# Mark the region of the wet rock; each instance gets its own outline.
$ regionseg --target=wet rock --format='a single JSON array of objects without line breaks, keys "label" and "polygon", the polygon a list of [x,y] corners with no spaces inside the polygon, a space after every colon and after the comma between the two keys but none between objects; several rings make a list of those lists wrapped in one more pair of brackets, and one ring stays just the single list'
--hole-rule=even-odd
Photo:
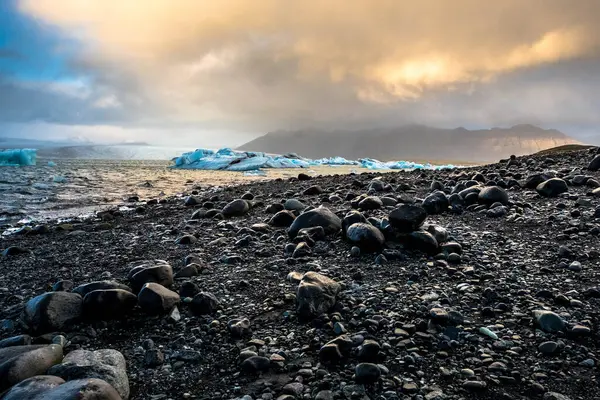
[{"label": "wet rock", "polygon": [[295,238],[298,233],[301,229],[319,226],[323,228],[326,234],[333,234],[339,232],[341,229],[341,219],[335,214],[328,209],[323,207],[321,207],[303,213],[294,220],[288,231],[290,238]]},{"label": "wet rock", "polygon": [[150,282],[144,285],[138,295],[138,303],[143,311],[149,314],[162,314],[167,313],[180,302],[180,297],[177,293],[170,290],[159,284]]},{"label": "wet rock", "polygon": [[403,204],[392,211],[389,215],[388,219],[391,226],[401,232],[411,232],[419,229],[427,217],[427,213],[424,208],[420,207],[421,206],[407,205]]},{"label": "wet rock", "polygon": [[32,338],[28,335],[20,335],[16,336],[10,337],[0,340],[0,348],[10,347],[15,346],[19,346],[30,345],[32,342]]},{"label": "wet rock", "polygon": [[63,330],[68,325],[77,321],[81,317],[82,311],[82,298],[78,293],[58,292],[47,292],[32,299],[25,305],[24,318],[25,322],[31,331],[37,334]]},{"label": "wet rock", "polygon": [[82,314],[83,318],[88,319],[105,320],[118,319],[122,318],[131,312],[136,305],[138,300],[136,296],[130,292],[122,289],[108,289],[104,290],[95,290],[87,293],[83,299]]},{"label": "wet rock", "polygon": [[333,307],[336,301],[336,297],[342,287],[333,280],[323,275],[311,271],[304,274],[297,290],[297,311],[302,317],[309,318],[318,316],[326,312]]},{"label": "wet rock", "polygon": [[550,355],[556,353],[558,350],[558,345],[556,342],[552,341],[542,342],[538,347],[538,349],[542,354],[546,355]]},{"label": "wet rock", "polygon": [[555,392],[546,392],[543,397],[543,400],[571,400],[571,398],[565,395]]},{"label": "wet rock", "polygon": [[52,285],[52,291],[71,291],[74,285],[74,283],[70,280],[61,280]]},{"label": "wet rock", "polygon": [[58,363],[63,359],[63,349],[61,345],[52,344],[50,345],[40,345],[18,346],[8,347],[0,349],[0,392],[28,378],[38,375],[44,374],[49,368]]},{"label": "wet rock", "polygon": [[383,234],[379,229],[370,224],[362,223],[355,223],[349,227],[346,233],[347,240],[351,243],[357,246],[362,250],[367,251],[376,251],[381,248],[385,241]]},{"label": "wet rock", "polygon": [[308,196],[322,194],[324,191],[320,186],[316,185],[314,185],[304,190],[303,194]]},{"label": "wet rock", "polygon": [[196,276],[199,274],[199,265],[192,263],[193,264],[188,264],[184,267],[175,273],[174,278],[175,279],[184,278],[188,278]]},{"label": "wet rock", "polygon": [[536,191],[543,197],[556,197],[559,195],[568,191],[568,187],[565,181],[559,178],[553,178],[543,182],[536,187]]},{"label": "wet rock", "polygon": [[598,154],[591,160],[587,167],[589,171],[596,171],[600,170],[600,154]]},{"label": "wet rock", "polygon": [[2,257],[7,257],[14,256],[22,254],[28,254],[32,252],[28,249],[16,246],[12,246],[7,248],[2,252]]},{"label": "wet rock", "polygon": [[344,234],[345,234],[347,230],[352,224],[359,223],[368,223],[367,218],[360,212],[356,210],[351,211],[345,215],[342,221],[342,230]]},{"label": "wet rock", "polygon": [[182,284],[179,290],[179,294],[181,298],[192,298],[201,291],[199,287],[194,283],[190,281],[189,281],[182,283]]},{"label": "wet rock", "polygon": [[48,375],[58,376],[67,381],[94,378],[100,379],[108,383],[118,392],[122,399],[128,399],[130,391],[128,377],[126,371],[126,362],[124,357],[119,351],[111,349],[96,350],[98,351],[79,350],[75,350],[66,355],[62,363],[55,365],[48,370]]},{"label": "wet rock", "polygon": [[284,202],[283,206],[285,210],[295,211],[300,212],[304,210],[307,206],[303,203],[297,199],[289,199]]},{"label": "wet rock", "polygon": [[[79,379],[67,382],[47,391],[41,393],[35,397],[27,398],[27,400],[127,400],[120,396],[116,390],[108,383],[99,379]],[[14,400],[18,398],[14,396]]]},{"label": "wet rock", "polygon": [[199,240],[193,235],[191,235],[187,234],[189,235],[184,235],[176,239],[175,243],[179,245],[188,245],[196,243]]},{"label": "wet rock", "polygon": [[438,243],[434,236],[430,233],[425,231],[414,231],[409,234],[408,239],[408,243],[410,248],[422,251],[422,252],[433,255],[438,253],[439,248]]},{"label": "wet rock", "polygon": [[238,199],[229,203],[225,206],[221,212],[225,217],[237,217],[245,215],[250,209],[250,207],[247,201],[242,199]]}]

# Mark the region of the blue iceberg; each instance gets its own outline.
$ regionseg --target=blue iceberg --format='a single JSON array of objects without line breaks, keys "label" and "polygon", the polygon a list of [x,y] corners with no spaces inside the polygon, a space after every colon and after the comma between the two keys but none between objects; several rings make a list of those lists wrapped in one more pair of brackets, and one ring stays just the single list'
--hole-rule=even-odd
[{"label": "blue iceberg", "polygon": [[314,160],[302,157],[294,153],[290,153],[282,155],[274,155],[261,152],[253,152],[235,151],[229,148],[224,148],[219,150],[201,149],[185,153],[173,159],[173,168],[186,169],[237,171],[254,171],[262,169],[301,168],[309,168],[315,166],[355,166],[375,170],[398,170],[454,168],[453,164],[439,166],[403,161],[397,161],[383,162],[369,158],[357,160],[350,160],[340,157],[323,158]]},{"label": "blue iceberg", "polygon": [[0,150],[0,166],[29,166],[36,165],[37,150],[33,149],[9,149],[7,150]]}]

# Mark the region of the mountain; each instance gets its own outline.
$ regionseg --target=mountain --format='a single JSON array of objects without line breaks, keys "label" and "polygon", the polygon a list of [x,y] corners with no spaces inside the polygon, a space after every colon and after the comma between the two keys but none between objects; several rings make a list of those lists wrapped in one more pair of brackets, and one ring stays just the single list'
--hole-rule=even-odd
[{"label": "mountain", "polygon": [[485,162],[495,161],[513,155],[524,155],[562,145],[580,143],[558,130],[540,128],[536,126],[523,124],[507,128],[498,128],[471,130],[461,127],[454,129],[444,129],[418,125],[412,125],[393,128],[378,128],[362,130],[339,130],[327,131],[314,129],[291,131],[275,131],[255,139],[239,147],[240,150],[253,151],[281,154],[292,152],[308,158],[317,158],[339,156],[350,159],[373,158],[383,161],[400,160],[420,161]]}]

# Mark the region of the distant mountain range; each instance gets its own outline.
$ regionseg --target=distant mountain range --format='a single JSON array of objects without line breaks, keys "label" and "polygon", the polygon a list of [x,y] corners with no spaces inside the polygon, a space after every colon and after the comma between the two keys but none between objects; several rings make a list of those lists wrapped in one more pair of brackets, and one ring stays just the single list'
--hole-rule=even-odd
[{"label": "distant mountain range", "polygon": [[329,131],[316,129],[289,131],[282,130],[268,133],[241,146],[237,149],[249,151],[259,151],[278,154],[293,152],[308,158],[317,158],[339,156],[350,159],[373,158],[383,161],[400,160],[439,162],[491,162],[508,156],[529,154],[561,145],[580,143],[558,130],[546,129],[531,125],[524,124],[506,128],[496,128],[476,130],[469,130],[461,127],[454,129],[442,129],[419,125],[404,126],[393,128],[380,128],[357,130],[333,130]]}]

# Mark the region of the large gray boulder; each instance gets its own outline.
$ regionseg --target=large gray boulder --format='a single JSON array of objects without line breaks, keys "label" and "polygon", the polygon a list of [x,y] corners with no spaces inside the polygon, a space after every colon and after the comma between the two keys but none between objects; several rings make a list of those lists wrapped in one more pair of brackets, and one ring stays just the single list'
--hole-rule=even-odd
[{"label": "large gray boulder", "polygon": [[25,307],[24,314],[24,321],[33,333],[40,334],[63,330],[67,325],[76,321],[81,317],[82,311],[82,298],[78,293],[60,292],[49,292],[38,296],[28,301]]},{"label": "large gray boulder", "polygon": [[329,278],[316,272],[311,271],[304,274],[297,289],[297,311],[302,317],[309,318],[315,317],[325,313],[335,305],[337,295],[341,289],[340,284]]},{"label": "large gray boulder", "polygon": [[98,379],[82,379],[66,382],[62,379],[58,377],[46,376],[37,376],[24,381],[10,389],[1,400],[124,400],[113,387],[105,381]]},{"label": "large gray boulder", "polygon": [[353,223],[347,230],[346,237],[349,242],[357,246],[362,250],[367,251],[379,251],[385,242],[385,238],[382,232],[376,227],[367,223]]},{"label": "large gray boulder", "polygon": [[2,398],[2,400],[18,400],[43,398],[45,397],[41,397],[51,390],[66,382],[62,378],[54,376],[44,375],[39,375],[24,380],[10,389]]},{"label": "large gray boulder", "polygon": [[290,227],[288,233],[291,238],[295,238],[301,229],[319,226],[323,228],[326,234],[334,234],[341,230],[342,226],[342,221],[338,216],[328,209],[324,207],[320,207],[300,214],[294,221]]},{"label": "large gray boulder", "polygon": [[559,195],[568,191],[568,187],[566,182],[562,179],[558,178],[553,178],[539,184],[536,188],[536,190],[541,196],[546,197],[556,197]]},{"label": "large gray boulder", "polygon": [[107,382],[116,389],[121,398],[125,400],[129,398],[130,391],[128,378],[126,371],[126,361],[122,354],[116,350],[110,349],[104,349],[95,351],[81,350],[77,350],[73,351],[66,356],[61,364],[56,365],[48,370],[48,374],[58,376],[68,381],[83,379],[96,378]]},{"label": "large gray boulder", "polygon": [[50,345],[40,345],[16,346],[0,349],[0,393],[14,385],[28,378],[38,375],[44,374],[50,367],[61,362],[63,358],[63,350],[62,346],[55,344]]}]

